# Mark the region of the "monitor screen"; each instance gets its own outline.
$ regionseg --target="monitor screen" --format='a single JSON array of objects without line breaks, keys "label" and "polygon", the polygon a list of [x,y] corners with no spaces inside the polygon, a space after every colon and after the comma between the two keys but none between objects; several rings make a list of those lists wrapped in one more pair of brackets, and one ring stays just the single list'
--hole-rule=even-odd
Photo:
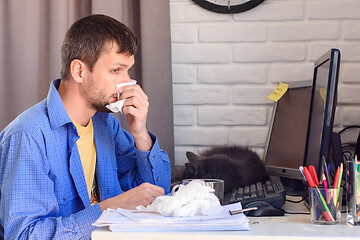
[{"label": "monitor screen", "polygon": [[312,81],[304,81],[302,82],[295,82],[289,83],[289,88],[282,98],[275,103],[272,116],[271,124],[264,156],[268,174],[272,176],[277,176],[301,180],[302,178],[298,170],[298,166],[302,166],[304,159],[308,123],[310,108],[310,104],[312,89]]},{"label": "monitor screen", "polygon": [[336,106],[337,104],[337,91],[340,60],[340,52],[336,49],[332,49],[321,57],[315,62],[313,89],[311,103],[309,123],[305,155],[305,166],[313,165],[317,171],[319,178],[322,174],[322,159],[324,158],[327,162],[329,161],[331,141],[331,135],[333,130],[333,126]]},{"label": "monitor screen", "polygon": [[314,165],[319,177],[322,171],[321,164],[322,157],[328,158],[332,130],[336,105],[336,99],[340,58],[340,54],[338,50],[332,49],[317,60],[314,65],[314,76],[312,81],[308,85],[304,85],[297,83],[296,86],[289,85],[289,89],[285,94],[275,105],[266,147],[264,155],[266,167],[269,175],[289,179],[304,180],[299,170],[299,166],[305,166]]}]

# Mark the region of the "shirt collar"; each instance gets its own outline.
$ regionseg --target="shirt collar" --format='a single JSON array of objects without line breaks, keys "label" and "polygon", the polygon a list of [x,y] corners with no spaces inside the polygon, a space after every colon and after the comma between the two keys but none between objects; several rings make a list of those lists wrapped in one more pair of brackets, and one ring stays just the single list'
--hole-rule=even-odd
[{"label": "shirt collar", "polygon": [[47,106],[50,124],[53,129],[72,122],[66,111],[60,96],[57,90],[60,84],[61,79],[56,79],[51,83],[47,98]]}]

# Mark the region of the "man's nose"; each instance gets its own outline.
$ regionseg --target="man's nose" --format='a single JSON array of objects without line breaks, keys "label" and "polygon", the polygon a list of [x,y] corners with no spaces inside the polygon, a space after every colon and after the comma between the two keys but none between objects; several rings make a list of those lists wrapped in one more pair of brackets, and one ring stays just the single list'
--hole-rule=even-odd
[{"label": "man's nose", "polygon": [[128,73],[126,74],[125,74],[121,77],[119,78],[119,82],[117,83],[122,83],[131,82],[131,79]]}]

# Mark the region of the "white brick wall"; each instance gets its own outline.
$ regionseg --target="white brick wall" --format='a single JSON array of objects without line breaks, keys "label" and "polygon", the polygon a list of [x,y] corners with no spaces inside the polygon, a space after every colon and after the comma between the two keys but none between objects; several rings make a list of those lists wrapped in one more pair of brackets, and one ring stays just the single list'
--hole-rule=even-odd
[{"label": "white brick wall", "polygon": [[274,88],[278,82],[287,82],[313,79],[313,61],[331,48],[338,48],[341,52],[341,64],[338,105],[335,121],[336,131],[353,124],[360,124],[360,0],[268,0],[250,11],[237,14],[219,14],[208,11],[196,5],[190,0],[170,0],[173,76],[175,140],[175,165],[182,165],[186,162],[185,151],[197,151],[209,146],[221,144],[237,144],[249,146],[262,155],[268,132],[272,103],[266,97]]}]

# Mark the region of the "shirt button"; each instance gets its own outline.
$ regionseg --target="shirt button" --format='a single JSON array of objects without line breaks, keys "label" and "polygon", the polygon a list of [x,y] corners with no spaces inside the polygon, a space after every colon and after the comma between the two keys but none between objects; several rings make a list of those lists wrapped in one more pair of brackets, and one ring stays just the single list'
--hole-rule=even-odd
[{"label": "shirt button", "polygon": [[155,156],[152,156],[152,160],[156,159],[155,158]]},{"label": "shirt button", "polygon": [[159,181],[160,179],[160,177],[157,177],[156,180]]},{"label": "shirt button", "polygon": [[63,197],[63,200],[66,201],[66,197]]}]

